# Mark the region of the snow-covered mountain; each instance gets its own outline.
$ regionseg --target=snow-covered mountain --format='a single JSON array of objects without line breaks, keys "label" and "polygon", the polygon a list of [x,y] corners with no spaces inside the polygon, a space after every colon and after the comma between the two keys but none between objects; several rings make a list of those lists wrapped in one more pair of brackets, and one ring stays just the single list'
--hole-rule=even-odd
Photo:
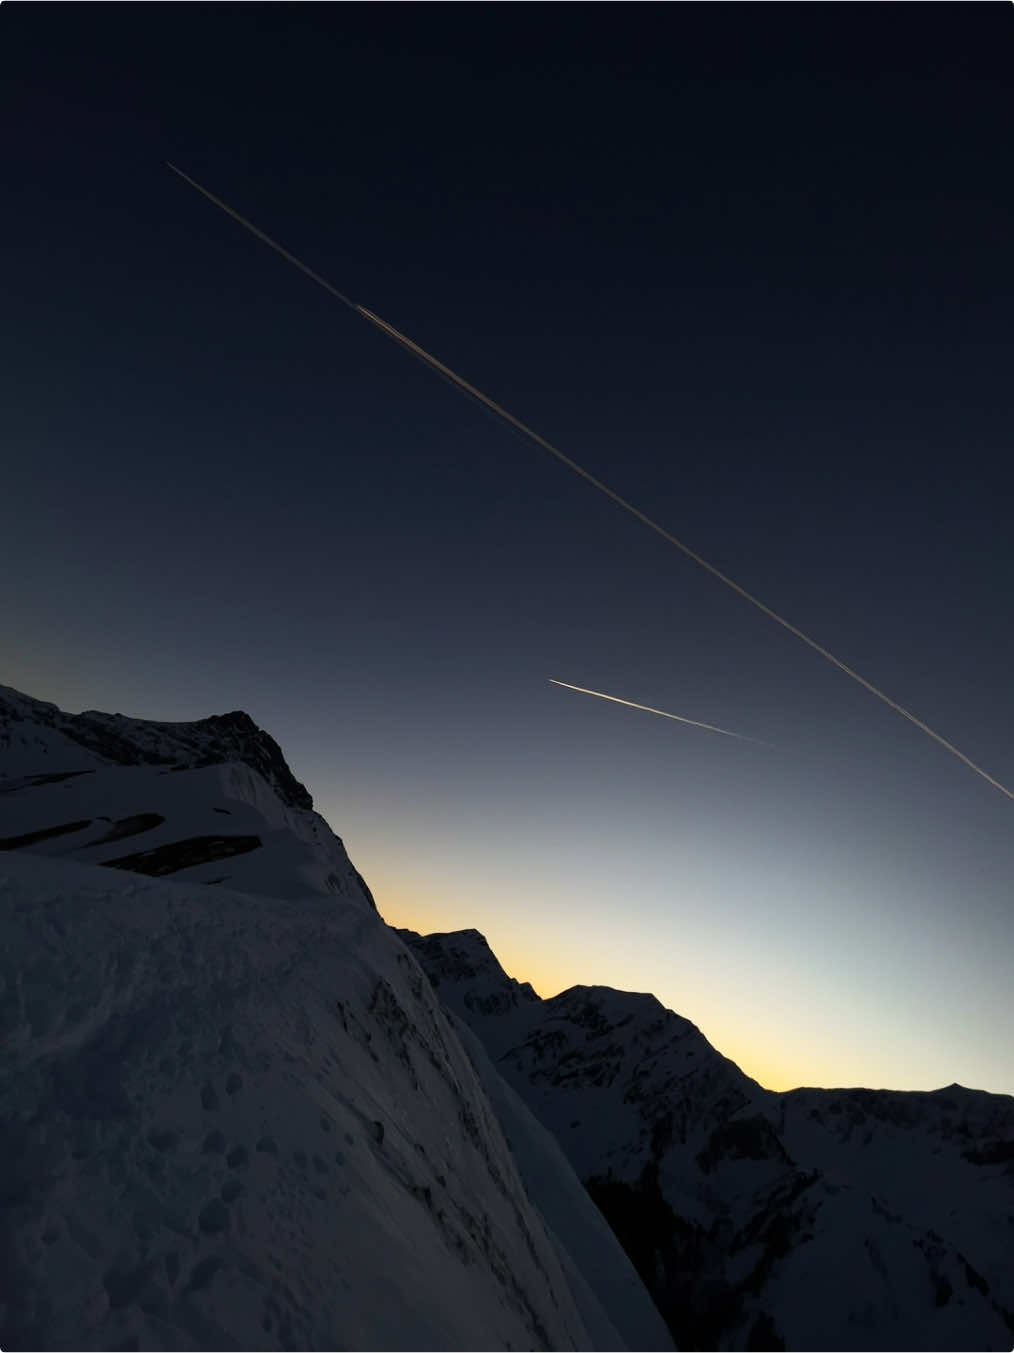
[{"label": "snow-covered mountain", "polygon": [[0,1346],[7,1348],[431,1348],[671,1348],[664,1325],[631,1265],[549,1133],[501,1079],[475,1036],[444,1011],[413,955],[379,917],[362,880],[272,740],[243,713],[178,725],[91,714],[73,716],[4,688],[0,693],[0,1255]]},{"label": "snow-covered mountain", "polygon": [[162,723],[91,712],[75,715],[0,686],[0,850],[27,849],[34,853],[208,884],[216,884],[277,897],[299,897],[309,893],[327,893],[372,906],[370,892],[327,823],[314,811],[311,795],[293,776],[276,743],[244,713],[236,712],[191,723]]},{"label": "snow-covered mountain", "polygon": [[577,986],[547,1001],[507,976],[477,931],[425,937],[402,930],[447,1008],[473,1028],[499,1071],[556,1137],[642,1274],[680,1347],[827,1349],[1009,1349],[1014,1343],[1014,1098],[952,1087],[928,1094],[861,1090],[766,1091],[713,1049],[698,1029],[647,995]]}]

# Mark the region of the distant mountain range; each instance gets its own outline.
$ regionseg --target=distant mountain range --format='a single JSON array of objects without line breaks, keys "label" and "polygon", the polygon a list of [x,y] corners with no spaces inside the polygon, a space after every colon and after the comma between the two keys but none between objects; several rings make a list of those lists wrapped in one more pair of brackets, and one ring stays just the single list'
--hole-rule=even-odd
[{"label": "distant mountain range", "polygon": [[931,1093],[805,1089],[779,1094],[765,1090],[714,1049],[694,1025],[663,1007],[653,996],[578,986],[546,1001],[508,976],[477,931],[421,936],[402,930],[445,1006],[475,1031],[496,1067],[558,1141],[631,1257],[681,1348],[896,1349],[1007,1349],[1014,1345],[1014,1099],[952,1086]]},{"label": "distant mountain range", "polygon": [[925,1094],[862,1090],[767,1092],[714,1050],[697,1028],[648,996],[578,986],[548,1001],[506,975],[478,931],[424,937],[385,926],[359,873],[270,738],[243,712],[175,725],[97,713],[74,715],[0,686],[0,1348],[591,1348],[1010,1349],[1014,1333],[1014,1099],[953,1087]]}]

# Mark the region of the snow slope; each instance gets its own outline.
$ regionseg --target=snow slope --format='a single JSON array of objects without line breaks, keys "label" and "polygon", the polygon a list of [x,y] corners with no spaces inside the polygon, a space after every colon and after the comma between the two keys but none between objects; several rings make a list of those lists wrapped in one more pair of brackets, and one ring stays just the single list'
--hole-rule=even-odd
[{"label": "snow slope", "polygon": [[73,716],[5,690],[0,693],[0,1235],[0,1346],[7,1348],[655,1348],[672,1346],[644,1288],[549,1134],[504,1086],[468,1030],[469,1055],[410,951],[381,920],[359,875],[270,740],[243,715],[178,726],[97,715]]},{"label": "snow slope", "polygon": [[175,883],[16,853],[0,869],[3,969],[2,1185],[5,1217],[3,1347],[166,1348],[392,1348],[591,1347],[592,1341],[557,1251],[527,1193],[477,1077],[415,963],[372,911],[322,898],[299,903]]},{"label": "snow slope", "polygon": [[[555,1139],[545,1130],[525,1104],[496,1071],[477,1036],[462,1021],[451,1015],[451,1022],[470,1057],[515,1158],[529,1194],[538,1204],[575,1290],[584,1290],[588,1282],[594,1283],[595,1299],[582,1308],[591,1337],[597,1347],[660,1350],[672,1347],[667,1327],[648,1297],[642,1283],[605,1220],[589,1198]],[[601,1322],[594,1308],[600,1303],[609,1320]]]},{"label": "snow slope", "polygon": [[242,712],[185,724],[165,724],[100,714],[66,715],[55,707],[0,686],[0,850],[24,849],[40,854],[231,887],[278,897],[300,897],[310,893],[328,893],[373,906],[369,891],[326,821],[312,810],[312,796],[294,779],[277,745]]},{"label": "snow slope", "polygon": [[714,1050],[694,1025],[662,1007],[653,996],[578,986],[544,1002],[506,975],[478,931],[421,937],[402,930],[447,1008],[474,1028],[497,1068],[559,1142],[629,1252],[681,1347],[828,1349],[1010,1349],[1014,1335],[1014,1099],[954,1088],[923,1095],[859,1090],[769,1093]]},{"label": "snow slope", "polygon": [[0,760],[3,776],[32,775],[105,765],[157,765],[174,769],[241,762],[260,774],[290,808],[312,809],[312,796],[293,776],[277,743],[242,710],[193,722],[158,722],[88,710],[76,716],[8,687],[0,686]]}]

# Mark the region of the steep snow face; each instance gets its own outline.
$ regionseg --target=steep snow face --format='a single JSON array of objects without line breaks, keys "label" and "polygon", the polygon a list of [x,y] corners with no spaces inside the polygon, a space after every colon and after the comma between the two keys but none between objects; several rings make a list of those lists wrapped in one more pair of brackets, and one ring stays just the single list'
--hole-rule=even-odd
[{"label": "steep snow face", "polygon": [[[594,1290],[594,1301],[584,1300],[580,1309],[597,1347],[660,1350],[672,1348],[668,1331],[632,1265],[575,1174],[558,1144],[496,1071],[478,1036],[453,1014],[450,1019],[472,1061],[508,1141],[530,1197],[535,1200],[557,1243],[557,1249],[576,1293]],[[598,1305],[608,1320],[596,1311]]]},{"label": "steep snow face", "polygon": [[[1014,1100],[952,1088],[928,1096],[865,1091],[768,1092],[717,1053],[693,1025],[663,1008],[653,997],[578,986],[548,1001],[511,1000],[511,982],[476,932],[423,938],[402,932],[426,970],[437,973],[439,997],[481,1037],[496,1067],[558,1139],[647,1283],[680,1346],[798,1348],[1010,1348],[1014,1331]],[[467,960],[456,978],[457,954]]]},{"label": "steep snow face", "polygon": [[[669,1348],[670,1342],[641,1282],[551,1137],[499,1078],[472,1032],[468,1056],[415,959],[379,918],[366,885],[267,735],[242,714],[171,726],[96,714],[73,716],[9,690],[0,690],[0,1266],[0,1346],[48,1347]],[[522,1174],[502,1133],[502,1121],[516,1142]]]},{"label": "steep snow face", "polygon": [[170,772],[153,767],[103,767],[55,780],[49,777],[0,783],[0,851],[22,851],[205,884],[216,884],[277,897],[335,894],[371,907],[373,901],[339,840],[318,814],[286,805],[262,777],[242,763]]},{"label": "steep snow face", "polygon": [[829,1179],[846,1179],[909,1221],[946,1236],[969,1260],[1004,1306],[1014,1309],[1014,1098],[953,1086],[930,1092],[801,1089],[778,1097],[777,1125],[785,1145],[802,1165],[822,1168]]},{"label": "steep snow face", "polygon": [[[574,987],[549,1000],[518,996],[518,984],[505,973],[482,936],[474,931],[421,937],[405,929],[399,932],[416,954],[445,1005],[476,1029],[501,1073],[552,1130],[582,1178],[605,1170],[630,1183],[639,1178],[645,1164],[674,1142],[694,1153],[704,1149],[715,1129],[735,1113],[767,1104],[770,1095],[714,1050],[694,1024],[665,1009],[654,996],[597,987]],[[460,979],[454,973],[459,956],[464,959]]]},{"label": "steep snow face", "polygon": [[161,724],[98,714],[68,716],[52,706],[0,687],[0,850],[19,850],[207,884],[217,884],[278,897],[300,897],[310,893],[335,894],[372,907],[370,892],[327,823],[312,810],[312,799],[291,774],[277,745],[244,714],[217,716],[191,724]]},{"label": "steep snow face", "polygon": [[332,896],[280,900],[13,852],[0,859],[0,1197],[0,1344],[7,1348],[617,1348],[614,1329],[585,1276],[535,1210],[477,1075],[417,963],[371,908]]}]

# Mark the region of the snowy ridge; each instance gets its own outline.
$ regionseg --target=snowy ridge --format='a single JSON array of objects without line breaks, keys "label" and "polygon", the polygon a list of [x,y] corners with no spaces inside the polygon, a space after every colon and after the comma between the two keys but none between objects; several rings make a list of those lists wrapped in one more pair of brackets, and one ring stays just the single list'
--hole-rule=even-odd
[{"label": "snowy ridge", "polygon": [[[6,691],[0,706],[0,1087],[0,1346],[7,1348],[669,1348],[666,1332],[641,1282],[549,1134],[506,1087],[467,1028],[468,1054],[415,959],[377,914],[368,891],[328,825],[284,787],[288,767],[246,756],[248,730],[222,738],[220,721],[165,726],[109,716],[73,716]],[[75,717],[116,736],[87,746],[66,728]]]},{"label": "snowy ridge", "polygon": [[0,686],[0,763],[3,776],[83,769],[99,765],[157,765],[180,769],[240,761],[258,773],[290,807],[310,810],[313,806],[312,796],[291,772],[277,743],[243,711],[211,716],[200,721],[169,723],[136,719],[91,710],[74,716],[8,687]]},{"label": "snowy ridge", "polygon": [[242,763],[170,772],[152,767],[102,767],[64,779],[35,781],[6,789],[0,781],[0,851],[16,850],[209,884],[213,883],[278,897],[337,894],[370,906],[373,902],[339,840],[317,813],[287,806],[261,776]]},{"label": "snowy ridge", "polygon": [[398,930],[399,934],[419,953],[431,982],[436,990],[448,979],[446,1003],[468,1020],[490,1015],[501,1015],[539,999],[529,983],[520,983],[506,974],[479,931],[470,930],[424,937],[408,930]]},{"label": "snowy ridge", "polygon": [[193,723],[165,724],[97,714],[72,716],[6,688],[0,688],[0,850],[20,850],[197,882],[218,884],[277,897],[300,897],[310,893],[336,894],[373,906],[368,889],[325,820],[312,811],[312,798],[292,775],[277,745],[244,714],[217,716]]},{"label": "snowy ridge", "polygon": [[401,932],[433,979],[442,1002],[481,1037],[495,1066],[557,1139],[620,1238],[682,1347],[1009,1349],[1014,1338],[1014,1099],[953,1087],[928,1094],[856,1090],[802,1090],[780,1095],[765,1090],[714,1050],[697,1028],[645,995],[577,986],[549,1000],[514,1000],[514,984],[476,932],[420,937]]},{"label": "snowy ridge", "polygon": [[472,1067],[415,962],[372,911],[322,898],[298,904],[17,854],[3,860],[0,881],[4,973],[1,1180],[5,1215],[3,1347],[585,1348],[595,1346],[581,1307],[602,1332],[613,1328],[589,1286],[575,1296],[555,1243],[526,1193],[510,1150]]},{"label": "snowy ridge", "polygon": [[992,1292],[1004,1295],[1003,1306],[1014,1312],[1014,1102],[1014,1098],[952,1085],[932,1092],[898,1092],[862,1090],[797,1090],[778,1097],[777,1125],[783,1141],[799,1162],[819,1164],[830,1179],[849,1179],[915,1225],[941,1233],[971,1260]]},{"label": "snowy ridge", "polygon": [[[496,1071],[477,1036],[453,1014],[450,1021],[474,1065],[511,1148],[530,1196],[534,1199],[558,1243],[558,1252],[574,1286],[580,1290],[592,1281],[596,1298],[584,1315],[596,1347],[664,1350],[671,1346],[665,1323],[651,1304],[636,1273],[598,1209],[591,1202],[562,1151],[520,1098]],[[600,1302],[612,1324],[603,1324],[594,1310]]]}]

